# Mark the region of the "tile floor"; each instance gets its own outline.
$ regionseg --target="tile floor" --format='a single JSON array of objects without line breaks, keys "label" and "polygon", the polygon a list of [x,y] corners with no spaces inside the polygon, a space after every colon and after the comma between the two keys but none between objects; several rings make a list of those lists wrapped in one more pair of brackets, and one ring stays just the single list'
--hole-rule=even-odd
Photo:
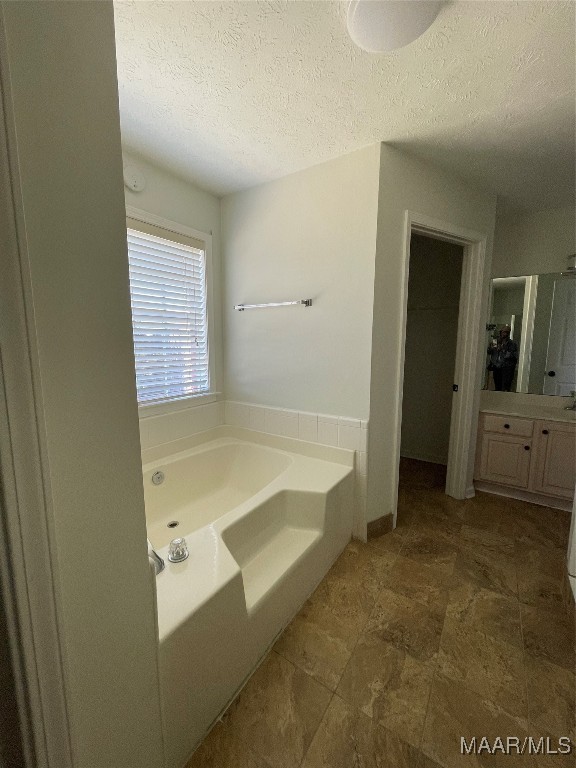
[{"label": "tile floor", "polygon": [[399,525],[395,531],[367,544],[352,541],[282,636],[224,717],[193,756],[187,768],[454,768],[465,766],[495,766],[553,768],[576,765],[574,756],[461,755],[460,737],[575,737],[575,635],[574,610],[564,566],[570,514],[488,494],[460,502],[443,495],[443,467],[407,460],[402,462],[399,498]]}]

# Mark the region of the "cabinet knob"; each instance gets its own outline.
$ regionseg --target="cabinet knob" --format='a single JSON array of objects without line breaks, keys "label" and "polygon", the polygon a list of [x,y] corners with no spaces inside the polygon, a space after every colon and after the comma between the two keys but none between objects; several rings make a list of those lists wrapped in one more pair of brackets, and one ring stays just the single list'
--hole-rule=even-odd
[{"label": "cabinet knob", "polygon": [[509,429],[510,427],[511,426],[507,423],[505,423],[504,426],[505,429]]},{"label": "cabinet knob", "polygon": [[549,430],[547,429],[543,429],[542,432],[543,435],[547,435],[549,434]]},{"label": "cabinet knob", "polygon": [[530,446],[526,445],[524,446],[524,450],[528,451],[530,450]]},{"label": "cabinet knob", "polygon": [[547,375],[550,377],[555,377],[556,373],[554,370],[551,370],[547,372]]}]

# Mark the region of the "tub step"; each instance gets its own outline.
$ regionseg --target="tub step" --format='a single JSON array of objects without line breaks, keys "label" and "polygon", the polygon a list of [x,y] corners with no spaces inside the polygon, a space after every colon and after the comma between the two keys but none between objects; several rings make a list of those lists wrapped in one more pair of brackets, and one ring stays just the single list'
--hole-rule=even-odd
[{"label": "tub step", "polygon": [[305,553],[323,534],[319,531],[311,529],[284,527],[277,532],[249,561],[241,564],[247,610],[252,611],[262,599],[275,585],[284,576],[297,565]]}]

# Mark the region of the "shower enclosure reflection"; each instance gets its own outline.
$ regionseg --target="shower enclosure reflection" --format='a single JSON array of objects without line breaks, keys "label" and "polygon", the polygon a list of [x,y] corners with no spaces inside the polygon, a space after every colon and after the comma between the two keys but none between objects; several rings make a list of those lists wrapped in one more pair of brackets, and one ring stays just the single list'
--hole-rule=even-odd
[{"label": "shower enclosure reflection", "polygon": [[[496,341],[502,328],[508,325],[510,337],[517,347],[517,360],[510,391],[527,393],[551,395],[568,395],[576,389],[576,275],[553,273],[493,279],[486,339],[486,350]],[[494,374],[489,368],[490,359],[487,355],[486,375],[484,389],[495,389]]]}]

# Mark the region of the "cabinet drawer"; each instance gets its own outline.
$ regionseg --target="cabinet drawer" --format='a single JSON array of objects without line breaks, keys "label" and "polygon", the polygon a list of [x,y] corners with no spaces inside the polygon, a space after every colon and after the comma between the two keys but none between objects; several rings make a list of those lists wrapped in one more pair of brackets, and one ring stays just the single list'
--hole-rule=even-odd
[{"label": "cabinet drawer", "polygon": [[515,417],[511,417],[504,415],[488,414],[484,414],[484,430],[501,434],[506,434],[523,437],[531,437],[533,433],[534,423],[532,419],[526,419]]}]

